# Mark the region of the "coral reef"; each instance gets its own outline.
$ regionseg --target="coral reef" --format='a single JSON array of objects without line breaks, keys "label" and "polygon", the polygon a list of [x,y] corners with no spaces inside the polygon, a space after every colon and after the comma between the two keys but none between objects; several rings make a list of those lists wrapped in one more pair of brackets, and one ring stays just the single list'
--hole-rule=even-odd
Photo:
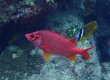
[{"label": "coral reef", "polygon": [[94,7],[95,5],[93,0],[84,0],[84,7],[85,11],[84,9],[84,15],[85,17],[90,15],[94,13]]},{"label": "coral reef", "polygon": [[[110,0],[104,1],[106,0],[0,0],[0,38],[1,36],[0,42],[1,47],[0,50],[2,52],[0,58],[0,80],[53,80],[109,80],[110,78],[110,73],[109,75],[110,69],[110,62],[109,64],[110,58],[109,52],[110,46],[110,27],[107,27],[110,25],[109,20],[110,22],[110,8],[109,10],[110,4]],[[77,43],[77,47],[84,49],[94,45],[97,48],[93,48],[95,49],[89,51],[90,56],[91,54],[91,59],[88,61],[84,59],[81,55],[77,55],[77,59],[76,62],[71,61],[64,57],[59,56],[55,55],[51,55],[51,59],[47,62],[45,62],[43,56],[43,52],[34,46],[30,42],[26,42],[29,40],[24,39],[24,35],[26,33],[43,29],[50,29],[60,33],[66,37],[70,38],[69,39],[73,38],[77,31],[92,19],[93,20],[93,16],[90,15],[94,15],[95,17],[94,19],[97,20],[97,21],[99,28],[95,34],[84,42],[85,43]],[[16,45],[14,44],[9,45],[6,47],[6,43],[9,41],[9,37],[10,37],[12,33],[13,35],[18,32],[21,31],[25,32],[21,35],[23,35],[20,39]],[[16,23],[13,26],[11,22],[11,26],[10,28],[8,24],[6,29],[3,28],[7,26],[1,27],[6,23],[10,23],[8,22],[13,21]],[[16,24],[17,20],[21,24],[25,24],[30,23],[34,25],[23,25],[23,26]],[[5,46],[5,50],[3,52],[1,49],[4,45]],[[36,24],[32,23],[37,20],[40,22],[35,22]],[[46,18],[44,22],[41,18]],[[50,12],[52,12],[50,14],[46,15],[46,14]],[[95,38],[98,37],[100,38]],[[21,44],[20,42],[21,39]],[[99,44],[101,45],[96,45]]]},{"label": "coral reef", "polygon": [[1,6],[0,13],[0,24],[1,22],[0,28],[2,25],[3,24],[9,22],[11,20],[17,21],[18,19],[23,18],[27,18],[27,19],[34,16],[45,16],[47,12],[48,13],[50,11],[51,11],[57,7],[55,3],[54,4],[54,0],[19,0],[21,1],[15,0],[9,0],[11,1],[7,0],[0,0],[0,8]]},{"label": "coral reef", "polygon": [[105,62],[107,63],[103,63],[101,64],[103,68],[102,69],[102,74],[103,72],[102,76],[102,80],[109,80],[110,78],[110,73],[109,75],[110,69],[110,62]]},{"label": "coral reef", "polygon": [[68,29],[68,35],[69,39],[72,39],[75,35],[76,34],[77,34],[79,30],[77,25],[74,25],[74,26]]},{"label": "coral reef", "polygon": [[[45,80],[43,79],[50,80],[73,80],[71,79],[76,80],[101,80],[102,72],[101,74],[102,67],[100,66],[99,57],[97,54],[96,49],[94,49],[89,52],[91,56],[91,60],[89,61],[85,60],[81,55],[77,55],[77,61],[75,62],[71,61],[64,57],[53,55],[51,57],[50,61],[45,63],[42,68],[39,74],[33,74],[33,75],[28,77],[25,79],[23,80],[35,80],[33,79],[41,80]],[[63,34],[64,35],[67,37],[68,37],[67,30],[72,29],[70,28],[75,27],[74,24],[78,25],[77,26],[77,28],[82,28],[80,27],[84,26],[84,23],[81,18],[77,17],[78,16],[74,16],[72,15],[77,15],[76,13],[72,14],[66,15],[66,13],[55,13],[57,14],[53,14],[49,16],[48,15],[47,23],[49,23],[46,27],[46,29],[51,29]],[[93,37],[91,37],[91,38],[87,40],[83,43],[78,43],[78,46],[76,47],[79,47],[83,49],[84,48],[91,47],[89,46],[95,45],[95,40],[94,42]]]},{"label": "coral reef", "polygon": [[25,79],[23,78],[31,75],[35,73],[39,73],[41,68],[42,68],[42,65],[40,65],[44,63],[44,60],[41,58],[43,57],[38,54],[33,56],[32,56],[27,52],[30,51],[31,51],[32,47],[28,47],[24,48],[22,46],[22,50],[19,46],[15,46],[14,45],[7,47],[0,57],[0,80],[20,80]]}]

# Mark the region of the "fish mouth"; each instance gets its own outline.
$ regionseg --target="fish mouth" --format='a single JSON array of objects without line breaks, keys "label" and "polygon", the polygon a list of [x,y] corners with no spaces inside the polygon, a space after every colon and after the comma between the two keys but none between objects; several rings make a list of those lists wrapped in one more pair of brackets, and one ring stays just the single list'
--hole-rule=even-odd
[{"label": "fish mouth", "polygon": [[35,39],[35,37],[31,34],[25,34],[25,37],[30,41],[34,41]]},{"label": "fish mouth", "polygon": [[30,34],[25,34],[25,36],[29,41],[30,39]]}]

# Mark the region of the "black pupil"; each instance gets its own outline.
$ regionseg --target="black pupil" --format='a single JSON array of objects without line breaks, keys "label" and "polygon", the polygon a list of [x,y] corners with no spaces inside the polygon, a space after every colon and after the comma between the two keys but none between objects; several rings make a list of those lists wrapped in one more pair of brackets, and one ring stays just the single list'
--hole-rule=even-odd
[{"label": "black pupil", "polygon": [[34,38],[33,34],[32,36],[31,34],[31,38]]}]

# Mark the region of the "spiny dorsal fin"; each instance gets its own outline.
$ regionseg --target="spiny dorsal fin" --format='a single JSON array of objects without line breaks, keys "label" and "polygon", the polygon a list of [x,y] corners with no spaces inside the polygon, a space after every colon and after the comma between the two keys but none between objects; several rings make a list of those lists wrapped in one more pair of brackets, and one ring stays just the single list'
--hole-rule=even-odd
[{"label": "spiny dorsal fin", "polygon": [[74,39],[69,40],[76,46],[77,45],[77,41]]}]

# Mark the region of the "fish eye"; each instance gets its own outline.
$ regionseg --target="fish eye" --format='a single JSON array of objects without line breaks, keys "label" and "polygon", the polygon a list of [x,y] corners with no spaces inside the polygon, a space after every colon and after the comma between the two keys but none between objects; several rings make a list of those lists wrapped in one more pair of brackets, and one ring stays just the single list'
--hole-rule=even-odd
[{"label": "fish eye", "polygon": [[32,39],[33,37],[34,39],[34,35],[30,35]]}]

